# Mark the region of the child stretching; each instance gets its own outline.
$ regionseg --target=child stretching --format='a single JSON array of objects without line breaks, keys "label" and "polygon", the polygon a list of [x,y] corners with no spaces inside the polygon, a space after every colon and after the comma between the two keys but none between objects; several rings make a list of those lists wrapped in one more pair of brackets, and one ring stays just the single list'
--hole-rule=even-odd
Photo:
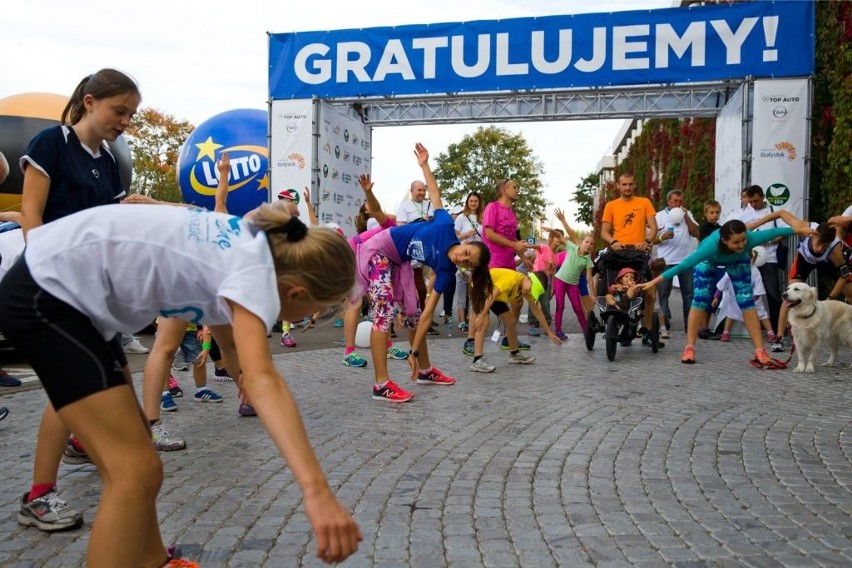
[{"label": "child stretching", "polygon": [[[716,285],[717,290],[711,304],[717,311],[717,321],[724,317],[724,330],[719,339],[724,342],[730,341],[730,333],[734,321],[743,321],[742,312],[734,299],[735,293],[730,277],[726,272]],[[755,306],[761,326],[766,331],[770,344],[774,338],[774,335],[768,313],[763,302],[762,296],[766,293],[757,261],[760,256],[759,251],[764,247],[755,247],[751,252],[751,277],[753,297]],[[724,296],[725,299],[720,303],[720,299]],[[765,253],[761,256],[765,260]]]},{"label": "child stretching", "polygon": [[585,331],[588,324],[581,299],[580,280],[581,276],[585,274],[587,282],[591,282],[593,264],[590,254],[594,244],[594,238],[589,234],[576,244],[577,233],[570,229],[565,219],[562,210],[556,209],[553,213],[560,221],[570,239],[563,239],[563,243],[566,248],[563,261],[555,274],[553,288],[556,301],[556,308],[554,320],[556,336],[565,341],[567,337],[562,330],[563,316],[566,296],[568,297],[582,331]]},{"label": "child stretching", "polygon": [[[700,243],[711,234],[722,227],[719,223],[721,216],[721,206],[719,202],[715,200],[709,200],[705,202],[703,210],[705,219],[699,226],[699,234],[698,239]],[[698,266],[693,272],[693,283],[696,277],[712,274],[713,285],[715,286],[725,273],[724,267],[712,267],[712,273],[709,266],[704,266],[700,268]],[[711,306],[710,311],[704,312],[697,337],[704,339],[716,339],[719,337],[709,329],[709,322],[713,309]]]},{"label": "child stretching", "polygon": [[[535,362],[535,357],[520,351],[517,336],[517,319],[509,306],[520,299],[526,300],[532,314],[541,321],[545,321],[538,299],[545,293],[546,275],[542,272],[534,272],[527,275],[514,270],[498,268],[490,269],[492,289],[484,302],[474,302],[476,317],[472,326],[474,349],[474,361],[470,368],[471,371],[489,373],[494,371],[495,367],[484,362],[482,358],[485,334],[488,328],[489,310],[495,314],[505,325],[510,354],[508,360],[509,364],[529,364]],[[561,345],[561,339],[548,327],[545,329],[550,340],[557,345]]]}]

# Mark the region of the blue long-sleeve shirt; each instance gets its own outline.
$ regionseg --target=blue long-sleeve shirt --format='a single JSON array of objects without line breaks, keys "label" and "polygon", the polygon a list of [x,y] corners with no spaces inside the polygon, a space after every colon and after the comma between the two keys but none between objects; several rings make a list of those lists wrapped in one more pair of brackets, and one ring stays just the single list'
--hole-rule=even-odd
[{"label": "blue long-sleeve shirt", "polygon": [[777,227],[759,231],[746,230],[746,245],[743,251],[739,253],[725,253],[719,248],[720,238],[719,230],[714,231],[700,243],[694,252],[678,264],[669,268],[662,273],[663,278],[670,279],[680,273],[693,268],[698,264],[706,260],[716,265],[734,264],[749,259],[752,248],[770,241],[778,237],[784,237],[794,235],[794,230],[789,227]]}]

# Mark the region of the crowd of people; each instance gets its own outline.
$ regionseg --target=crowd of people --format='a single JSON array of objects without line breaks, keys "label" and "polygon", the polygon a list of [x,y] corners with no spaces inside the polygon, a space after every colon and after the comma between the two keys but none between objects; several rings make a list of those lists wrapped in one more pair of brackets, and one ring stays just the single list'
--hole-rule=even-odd
[{"label": "crowd of people", "polygon": [[[852,299],[852,279],[849,275],[852,207],[820,224],[808,223],[768,204],[760,186],[745,188],[742,211],[720,224],[721,205],[708,200],[700,222],[685,208],[683,191],[668,191],[665,208],[657,212],[649,199],[638,195],[634,176],[626,172],[618,178],[618,196],[605,205],[599,238],[610,252],[630,248],[647,255],[647,270],[622,267],[612,283],[593,273],[596,236],[572,229],[560,208],[553,211],[562,228],[544,228],[546,243],[523,240],[514,208],[522,193],[514,179],[496,181],[496,200],[489,203],[473,191],[453,215],[446,209],[424,145],[414,145],[415,163],[422,177],[411,184],[410,195],[393,218],[383,212],[367,173],[358,179],[364,197],[354,236],[318,223],[307,192],[308,223],[301,221],[295,204],[283,198],[238,218],[227,213],[229,157],[222,153],[217,163],[219,179],[214,210],[162,204],[140,195],[126,196],[110,145],[128,126],[142,99],[135,81],[122,72],[106,68],[81,80],[57,125],[35,136],[19,164],[24,174],[21,212],[0,218],[20,224],[20,252],[10,256],[4,247],[0,290],[0,325],[11,343],[32,366],[49,397],[36,437],[32,487],[22,492],[18,522],[49,532],[78,527],[83,518],[58,495],[57,480],[60,461],[94,464],[105,482],[86,557],[90,566],[114,565],[187,566],[177,551],[164,545],[157,522],[156,499],[164,474],[155,450],[181,450],[187,443],[166,431],[160,413],[174,411],[184,390],[168,370],[173,365],[193,371],[195,401],[219,403],[224,399],[206,384],[208,358],[217,378],[234,380],[240,392],[240,415],[258,416],[304,492],[306,512],[316,536],[318,557],[329,563],[342,561],[357,549],[361,530],[333,494],[310,446],[294,402],[271,357],[266,336],[277,321],[282,327],[282,346],[294,344],[290,322],[312,322],[324,310],[340,310],[345,340],[342,363],[353,368],[373,367],[372,399],[394,403],[412,402],[416,394],[394,382],[388,360],[407,361],[411,380],[418,386],[454,386],[456,379],[431,363],[428,338],[436,334],[434,317],[457,318],[458,330],[468,335],[460,351],[471,357],[470,372],[491,373],[498,367],[484,360],[484,343],[493,313],[499,325],[494,337],[512,365],[533,364],[532,346],[520,340],[519,324],[525,303],[531,315],[529,336],[545,334],[555,346],[568,339],[563,328],[566,296],[582,331],[600,332],[596,304],[626,310],[640,293],[646,305],[637,336],[649,346],[653,318],[660,317],[663,340],[671,337],[673,316],[668,302],[677,276],[687,340],[680,361],[695,364],[697,338],[716,338],[709,319],[723,297],[729,302],[728,322],[739,317],[752,339],[756,363],[770,365],[762,330],[772,351],[784,350],[786,315],[781,298],[786,279],[802,281],[816,269],[833,281],[830,297]],[[137,396],[124,353],[148,351],[131,334],[156,318],[157,333],[144,367],[141,398]],[[355,350],[355,331],[362,314],[370,321],[369,360]],[[784,248],[794,234],[799,237],[788,273]],[[392,336],[407,329],[408,350],[392,344]],[[17,386],[21,383],[0,369],[0,386]],[[0,183],[9,168],[0,154]],[[216,241],[203,238],[205,226],[218,235]],[[44,345],[51,345],[51,358],[41,356]],[[719,338],[730,340],[730,322]]]}]

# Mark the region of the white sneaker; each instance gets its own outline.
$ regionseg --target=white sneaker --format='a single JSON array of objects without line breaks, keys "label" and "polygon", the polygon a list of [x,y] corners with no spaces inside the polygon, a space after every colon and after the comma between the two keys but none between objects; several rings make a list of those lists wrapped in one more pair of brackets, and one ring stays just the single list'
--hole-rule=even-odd
[{"label": "white sneaker", "polygon": [[130,339],[125,342],[123,342],[122,346],[124,353],[139,354],[146,354],[150,352],[150,349],[141,344],[137,338],[133,336],[128,336]]},{"label": "white sneaker", "polygon": [[524,313],[519,316],[519,322],[524,324],[528,323],[528,314]]},{"label": "white sneaker", "polygon": [[519,351],[517,354],[509,356],[508,361],[511,364],[529,364],[533,363],[536,359],[534,356],[528,355],[523,352]]},{"label": "white sneaker", "polygon": [[151,426],[152,439],[155,449],[162,451],[172,451],[181,450],[186,447],[185,441],[179,438],[170,437],[163,424],[162,421],[160,421]]},{"label": "white sneaker", "polygon": [[470,370],[474,372],[489,373],[494,372],[496,368],[495,366],[487,364],[483,359],[479,359],[469,366]]}]

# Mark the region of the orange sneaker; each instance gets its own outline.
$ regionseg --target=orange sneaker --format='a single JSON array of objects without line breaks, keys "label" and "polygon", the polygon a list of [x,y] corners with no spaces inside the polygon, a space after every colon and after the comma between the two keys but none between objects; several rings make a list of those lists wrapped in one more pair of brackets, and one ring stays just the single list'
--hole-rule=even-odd
[{"label": "orange sneaker", "polygon": [[183,559],[171,559],[167,564],[163,565],[163,568],[200,568],[200,565],[197,563]]},{"label": "orange sneaker", "polygon": [[755,358],[761,365],[766,366],[771,366],[773,363],[772,359],[769,357],[765,349],[766,348],[759,348],[754,351]]},{"label": "orange sneaker", "polygon": [[695,349],[693,345],[689,345],[684,348],[682,355],[681,362],[685,364],[695,364]]}]

